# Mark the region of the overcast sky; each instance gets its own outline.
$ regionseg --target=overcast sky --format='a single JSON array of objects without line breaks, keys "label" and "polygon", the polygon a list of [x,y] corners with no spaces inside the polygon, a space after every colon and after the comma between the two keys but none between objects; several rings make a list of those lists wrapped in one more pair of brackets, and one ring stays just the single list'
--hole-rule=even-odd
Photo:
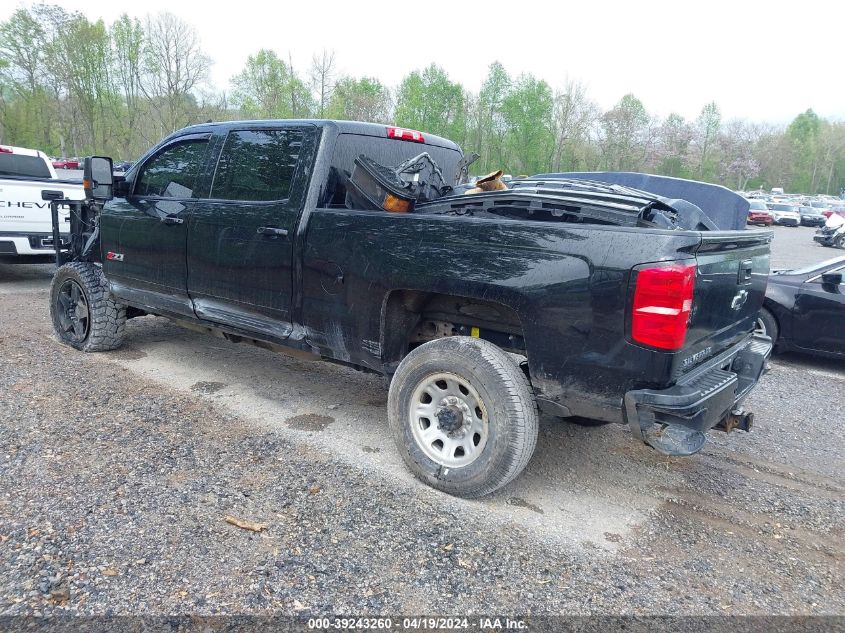
[{"label": "overcast sky", "polygon": [[[212,80],[216,87],[227,90],[230,78],[242,68],[247,56],[266,46],[286,59],[289,52],[296,68],[304,76],[313,54],[325,48],[335,51],[339,72],[355,76],[374,76],[394,88],[409,71],[434,62],[445,68],[451,78],[476,92],[491,62],[498,59],[512,76],[529,72],[557,87],[569,78],[586,83],[590,97],[606,110],[629,91],[642,100],[649,111],[662,117],[674,111],[693,119],[707,101],[716,100],[724,117],[783,123],[810,107],[824,117],[845,120],[845,9],[840,0],[791,2],[735,0],[608,2],[600,0],[550,3],[488,0],[469,3],[429,0],[396,2],[370,1],[275,2],[195,0],[127,2],[111,0],[50,0],[55,4],[110,23],[123,11],[140,18],[163,11],[173,12],[196,27],[204,48],[214,61]],[[0,1],[0,19],[7,19],[16,7],[30,4]]]}]

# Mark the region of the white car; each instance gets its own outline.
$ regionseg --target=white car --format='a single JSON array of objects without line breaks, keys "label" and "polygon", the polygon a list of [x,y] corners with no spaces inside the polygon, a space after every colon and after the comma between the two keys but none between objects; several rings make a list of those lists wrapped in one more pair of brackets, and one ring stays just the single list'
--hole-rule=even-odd
[{"label": "white car", "polygon": [[800,226],[800,215],[797,207],[789,204],[779,203],[769,203],[768,206],[774,220],[774,224],[790,226]]},{"label": "white car", "polygon": [[[24,148],[0,145],[0,260],[25,263],[47,259],[54,253],[50,204],[42,199],[41,192],[46,189],[62,191],[66,199],[83,200],[85,196],[81,181],[59,180],[49,158],[41,151]],[[59,219],[62,238],[66,239],[70,229],[68,208],[60,208]]]}]

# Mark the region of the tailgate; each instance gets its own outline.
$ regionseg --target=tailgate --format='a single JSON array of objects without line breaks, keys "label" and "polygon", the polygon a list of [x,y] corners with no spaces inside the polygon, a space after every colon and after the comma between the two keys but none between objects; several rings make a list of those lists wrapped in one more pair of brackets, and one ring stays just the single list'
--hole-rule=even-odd
[{"label": "tailgate", "polygon": [[678,370],[683,373],[738,342],[753,329],[765,295],[769,271],[770,243],[773,235],[771,231],[747,230],[702,233],[702,240],[696,251],[697,269],[693,301],[686,341]]}]

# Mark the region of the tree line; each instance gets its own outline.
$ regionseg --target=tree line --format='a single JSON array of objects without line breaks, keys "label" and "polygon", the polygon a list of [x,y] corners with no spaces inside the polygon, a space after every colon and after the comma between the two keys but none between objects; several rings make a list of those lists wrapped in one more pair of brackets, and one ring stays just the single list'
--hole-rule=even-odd
[{"label": "tree line", "polygon": [[674,113],[662,118],[651,114],[634,94],[626,94],[610,110],[603,110],[590,97],[583,83],[569,79],[556,86],[530,74],[511,76],[500,62],[492,63],[478,93],[466,89],[435,64],[412,71],[394,88],[376,78],[341,75],[334,51],[321,51],[303,72],[273,50],[263,49],[254,53],[224,91],[210,83],[211,58],[201,47],[194,27],[168,12],[140,20],[124,14],[110,26],[56,6],[40,4],[18,10],[0,26],[0,143],[38,148],[54,156],[102,153],[125,159],[135,158],[166,134],[192,123],[243,118],[336,118],[393,124],[444,136],[481,155],[473,173],[502,168],[515,175],[555,171],[638,171],[714,182],[736,189],[783,187],[792,192],[838,194],[845,185],[845,122],[825,120],[809,109],[785,126],[723,118],[716,102],[706,103],[693,121]]}]

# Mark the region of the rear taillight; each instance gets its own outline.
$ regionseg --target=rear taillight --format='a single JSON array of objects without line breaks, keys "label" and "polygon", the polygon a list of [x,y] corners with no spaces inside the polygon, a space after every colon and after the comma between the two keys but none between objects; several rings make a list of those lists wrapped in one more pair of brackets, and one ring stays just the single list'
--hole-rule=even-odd
[{"label": "rear taillight", "polygon": [[0,153],[14,153],[11,147],[0,146]]},{"label": "rear taillight", "polygon": [[687,331],[689,316],[692,306],[696,269],[695,265],[673,264],[666,266],[641,268],[635,271],[636,276],[632,315],[631,335],[633,340],[641,344],[674,351],[683,347]]},{"label": "rear taillight", "polygon": [[421,143],[425,142],[423,134],[421,132],[413,130],[388,126],[386,129],[389,138],[412,141]]}]

